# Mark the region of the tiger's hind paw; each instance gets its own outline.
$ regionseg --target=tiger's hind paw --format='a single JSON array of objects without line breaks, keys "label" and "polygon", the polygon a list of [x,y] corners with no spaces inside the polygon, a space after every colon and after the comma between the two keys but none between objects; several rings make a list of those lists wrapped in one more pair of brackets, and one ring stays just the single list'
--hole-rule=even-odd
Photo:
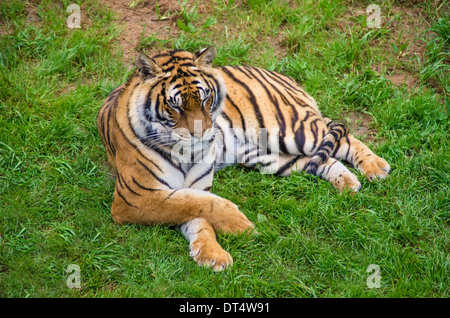
[{"label": "tiger's hind paw", "polygon": [[388,177],[391,170],[390,165],[381,157],[376,156],[374,157],[369,157],[363,160],[363,161],[360,165],[359,169],[366,177],[370,181],[376,180],[383,179]]}]

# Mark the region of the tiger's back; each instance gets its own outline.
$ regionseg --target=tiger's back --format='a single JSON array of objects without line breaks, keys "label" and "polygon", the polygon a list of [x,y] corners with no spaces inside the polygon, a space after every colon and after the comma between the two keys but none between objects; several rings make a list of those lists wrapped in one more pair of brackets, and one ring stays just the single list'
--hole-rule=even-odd
[{"label": "tiger's back", "polygon": [[[323,118],[314,99],[289,77],[278,73],[259,68],[246,66],[219,67],[227,89],[227,93],[223,112],[221,117],[217,121],[218,130],[236,130],[242,128],[250,138],[255,135],[260,137],[262,128],[270,150],[284,155],[311,156],[315,154],[325,135],[328,131],[327,126],[328,119]],[[236,161],[244,164],[248,161],[246,157],[241,157]],[[258,164],[264,164],[264,159],[261,155]],[[253,140],[245,140],[249,142],[258,142]]]}]

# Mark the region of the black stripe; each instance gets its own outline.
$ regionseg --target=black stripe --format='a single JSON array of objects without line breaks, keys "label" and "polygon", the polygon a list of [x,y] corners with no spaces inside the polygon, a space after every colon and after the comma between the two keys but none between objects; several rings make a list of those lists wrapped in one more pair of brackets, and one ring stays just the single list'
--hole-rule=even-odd
[{"label": "black stripe", "polygon": [[[174,56],[171,54],[169,55],[172,55],[172,59],[162,64],[161,67],[162,68],[172,63],[176,63],[180,61],[186,60],[190,60],[192,61],[194,60],[190,57],[178,57]],[[161,57],[163,56],[162,54]],[[163,55],[166,56],[168,55]],[[159,57],[158,55],[157,57]]]},{"label": "black stripe", "polygon": [[111,140],[110,131],[109,126],[111,121],[111,117],[112,109],[114,107],[112,107],[108,109],[107,122],[105,127],[106,131],[106,137],[108,145],[110,148],[114,156],[116,153],[116,151],[114,146]]},{"label": "black stripe", "polygon": [[320,170],[318,170],[314,171],[314,175],[317,176],[321,176],[323,174],[326,167],[326,165],[322,165]]},{"label": "black stripe", "polygon": [[333,130],[330,130],[328,133],[328,134],[333,136],[335,140],[335,142],[338,142],[340,138],[339,133]]},{"label": "black stripe", "polygon": [[175,68],[173,64],[171,66],[163,69],[163,72],[168,73],[170,72]]},{"label": "black stripe", "polygon": [[297,83],[291,78],[276,72],[267,70],[268,69],[263,69],[264,72],[270,77],[274,80],[281,84],[283,86],[287,88],[290,88],[295,91],[299,88],[298,87],[293,85],[293,84],[288,82],[286,79],[286,78],[290,80],[294,83]]},{"label": "black stripe", "polygon": [[257,163],[257,164],[262,167],[266,167],[272,165],[273,163],[274,162],[270,161],[266,163],[260,162]]},{"label": "black stripe", "polygon": [[[125,188],[127,188],[130,192],[138,196],[140,196],[142,195],[136,192],[132,189],[130,187],[126,182],[122,176],[118,173],[117,174],[119,183],[120,183],[122,187],[122,189],[124,184]],[[121,184],[123,183],[123,185]]]},{"label": "black stripe", "polygon": [[233,128],[233,123],[231,119],[224,113],[221,114],[221,115],[228,123],[230,128]]},{"label": "black stripe", "polygon": [[229,95],[227,95],[226,98],[235,109],[236,109],[240,116],[242,127],[244,130],[245,132],[246,128],[245,121],[242,113],[238,107],[236,105],[231,99]]},{"label": "black stripe", "polygon": [[297,105],[291,104],[287,97],[283,94],[273,85],[273,87],[278,93],[284,104],[285,105],[290,107],[292,111],[291,122],[291,130],[295,130],[295,126],[298,121],[298,113],[296,108],[301,105]]},{"label": "black stripe", "polygon": [[350,150],[350,141],[348,136],[345,137],[348,147],[346,154],[344,158],[346,161],[349,161],[348,158]]},{"label": "black stripe", "polygon": [[280,137],[279,135],[280,148],[281,152],[288,154],[286,153],[288,153],[286,145],[284,139],[286,135],[286,126],[284,116],[280,109],[278,101],[269,90],[267,87],[260,78],[264,79],[265,82],[273,87],[264,77],[264,75],[256,68],[248,68],[248,71],[253,75],[253,71],[257,72],[260,76],[254,76],[255,78],[264,89],[272,104],[275,108],[277,112],[276,118],[278,123],[278,125],[280,128]]},{"label": "black stripe", "polygon": [[240,71],[250,79],[253,79],[254,77],[254,75],[253,74],[249,74],[244,70],[250,67],[247,66],[244,66],[240,67],[234,67]]},{"label": "black stripe", "polygon": [[144,186],[139,183],[138,182],[133,176],[132,178],[133,182],[140,188],[147,191],[164,191],[161,189],[157,189],[149,188]]},{"label": "black stripe", "polygon": [[[335,157],[337,152],[341,146],[340,141],[341,143],[342,137],[335,145],[333,152],[330,155],[331,157]],[[344,159],[345,161],[345,158]]]},{"label": "black stripe", "polygon": [[208,85],[209,88],[214,91],[213,101],[211,102],[215,103],[211,106],[211,113],[215,111],[222,103],[225,96],[226,95],[221,88],[221,86],[218,82],[216,78],[214,76],[210,76],[204,73],[201,73],[200,75]]},{"label": "black stripe", "polygon": [[311,116],[312,115],[314,115],[314,113],[310,111],[306,111],[306,116],[301,120],[300,121],[300,127],[296,130],[295,131],[295,141],[298,148],[300,152],[304,154],[304,147],[306,139],[305,134],[305,124]]},{"label": "black stripe", "polygon": [[[153,119],[159,122],[166,122],[167,118],[164,113],[165,108],[167,104],[167,101],[165,95],[159,92],[155,101],[154,110],[156,117]],[[147,96],[147,100],[145,106],[146,110],[152,110],[151,105],[153,104],[153,100]],[[159,99],[160,97],[164,98],[162,104]],[[148,119],[151,121],[153,120]]]},{"label": "black stripe", "polygon": [[[312,151],[316,148],[318,137],[318,128],[317,121],[319,121],[319,119],[314,119],[316,120],[311,121],[310,126],[311,131],[313,134],[313,147],[312,145],[311,151]],[[332,147],[331,148],[332,150]]]},{"label": "black stripe", "polygon": [[[250,155],[245,158],[245,163],[248,163],[254,159],[259,157],[260,155],[257,150],[256,152]],[[257,162],[255,163],[251,163],[254,164],[259,163]]]},{"label": "black stripe", "polygon": [[[179,88],[183,86],[183,84],[179,83],[180,84],[176,84],[173,88],[173,90],[179,89]],[[179,91],[178,91],[177,94],[181,92]]]},{"label": "black stripe", "polygon": [[304,125],[303,121],[300,121],[300,127],[296,130],[295,131],[294,139],[297,146],[297,147],[301,153],[304,153],[304,149],[303,149],[305,142],[306,137],[305,136]]},{"label": "black stripe", "polygon": [[[292,107],[295,112],[296,113],[295,109],[292,104],[288,101],[285,95],[286,94],[281,93],[277,86],[270,82],[266,79],[267,83],[269,83],[274,90],[276,91],[283,101],[283,103]],[[275,78],[273,78],[273,74],[276,74],[267,70],[258,68],[257,70],[261,73],[263,73],[272,80],[283,87],[286,88],[286,86],[278,80]],[[261,75],[264,77],[262,74]]]},{"label": "black stripe", "polygon": [[[271,71],[264,69],[264,72],[275,81],[277,82],[288,90],[289,90],[295,93],[297,92],[299,88],[297,85],[292,85],[294,84],[298,84],[291,78],[276,72]],[[286,79],[288,79],[293,83],[291,83]]]},{"label": "black stripe", "polygon": [[109,106],[113,104],[111,103],[110,103],[116,96],[120,91],[121,93],[122,87],[120,86],[118,87],[117,87],[110,93],[105,102],[104,105],[106,105],[106,107],[111,107]]},{"label": "black stripe", "polygon": [[115,98],[116,96],[115,97],[116,93],[115,92],[111,92],[104,104],[109,104],[111,100]]},{"label": "black stripe", "polygon": [[117,173],[117,180],[121,188],[125,188],[124,187],[121,181],[121,177],[119,173]]},{"label": "black stripe", "polygon": [[319,166],[319,164],[318,163],[311,160],[311,161],[308,162],[303,169],[306,173],[311,174],[315,176],[317,176],[317,170]]},{"label": "black stripe", "polygon": [[288,169],[298,160],[304,156],[300,155],[299,156],[295,156],[293,159],[286,163],[280,168],[279,167],[278,171],[274,174],[278,176],[281,175]]},{"label": "black stripe", "polygon": [[[226,147],[225,135],[221,127],[217,126],[217,129],[221,131],[220,132],[222,136],[222,156],[221,163],[224,163],[225,161],[225,157],[227,156],[225,156],[227,148]],[[216,160],[217,162],[217,157]]]},{"label": "black stripe", "polygon": [[159,106],[160,102],[158,97],[164,96],[164,98],[165,98],[164,94],[158,94],[157,92],[157,97],[155,101],[155,105],[154,103],[153,105],[152,94],[157,85],[153,85],[149,90],[146,95],[146,99],[144,107],[146,117],[149,121],[153,121],[155,118],[152,116],[155,111],[156,113]]},{"label": "black stripe", "polygon": [[152,160],[146,157],[142,157],[144,158],[148,161],[156,167],[154,168],[157,168],[160,172],[164,173],[162,169]]},{"label": "black stripe", "polygon": [[187,67],[195,67],[195,65],[191,62],[186,62],[188,63],[179,64],[180,67],[184,66]]},{"label": "black stripe", "polygon": [[[329,172],[331,168],[337,161],[335,161],[330,165],[328,165],[327,170],[325,173],[326,176]],[[322,174],[325,172],[320,173]]]},{"label": "black stripe", "polygon": [[213,170],[214,169],[214,165],[212,164],[207,171],[205,171],[202,175],[198,177],[191,183],[190,187],[191,187],[196,183],[202,179],[206,176],[210,174]]},{"label": "black stripe", "polygon": [[319,157],[322,160],[319,162],[324,163],[325,161],[328,157],[328,155],[326,151],[324,150],[320,150],[322,151],[318,151],[315,156]]},{"label": "black stripe", "polygon": [[100,124],[101,128],[100,132],[102,139],[106,146],[105,128],[105,119],[104,121],[105,116],[104,114],[107,106],[109,105],[103,105],[101,109],[99,111],[98,116],[100,116]]},{"label": "black stripe", "polygon": [[163,202],[170,198],[174,193],[181,189],[176,189],[172,191],[167,197],[162,200]]},{"label": "black stripe", "polygon": [[131,207],[135,208],[139,208],[138,207],[128,202],[126,199],[117,188],[116,186],[116,191],[117,193],[124,202]]},{"label": "black stripe", "polygon": [[156,54],[151,56],[152,59],[155,59],[161,57],[165,57],[169,56],[174,57],[172,56],[178,52],[182,51],[184,51],[179,49],[175,49],[173,50],[162,52],[156,53]]},{"label": "black stripe", "polygon": [[[312,106],[307,103],[303,100],[298,97],[299,96],[294,95],[287,89],[286,88],[286,92],[299,106],[303,107],[307,107],[315,111]],[[294,94],[296,93],[294,92],[293,92]]]},{"label": "black stripe", "polygon": [[165,185],[170,188],[172,188],[166,181],[160,178],[147,166],[138,159],[137,158],[138,163],[143,167],[156,179],[161,183]]},{"label": "black stripe", "polygon": [[322,149],[329,148],[329,150],[333,150],[335,146],[335,142],[334,144],[331,140],[326,140],[323,142],[322,143],[320,147]]},{"label": "black stripe", "polygon": [[[280,74],[276,72],[265,70],[269,75],[270,76],[271,75],[275,77],[280,81],[285,84],[284,86],[288,89],[292,90],[297,93],[299,93],[302,95],[311,102],[313,101],[307,96],[305,92],[292,78],[288,77],[285,75]],[[294,83],[296,84],[294,87],[294,85],[290,83],[285,79],[286,77]]]},{"label": "black stripe", "polygon": [[196,72],[190,69],[188,69],[184,72],[182,71],[179,73],[183,74],[183,77],[198,77],[199,74]]},{"label": "black stripe", "polygon": [[235,77],[235,75],[227,69],[226,68],[222,68],[223,71],[233,80],[243,87],[247,92],[249,96],[250,102],[252,104],[254,111],[256,117],[258,121],[260,127],[265,127],[263,117],[260,110],[257,102],[255,96],[250,88],[243,82]]}]

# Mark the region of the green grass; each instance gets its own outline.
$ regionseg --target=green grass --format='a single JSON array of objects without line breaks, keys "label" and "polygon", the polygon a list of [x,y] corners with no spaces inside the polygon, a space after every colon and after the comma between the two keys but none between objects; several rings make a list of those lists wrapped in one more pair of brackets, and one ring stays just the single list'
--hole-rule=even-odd
[{"label": "green grass", "polygon": [[[96,113],[109,92],[124,81],[130,72],[122,63],[122,54],[116,43],[120,30],[116,15],[94,1],[82,4],[82,13],[90,23],[79,29],[65,28],[66,8],[72,1],[41,1],[36,6],[31,2],[12,0],[0,5],[0,121],[0,297],[433,297],[446,298],[450,296],[450,234],[449,55],[449,13],[447,1],[425,1],[414,6],[431,26],[416,36],[424,46],[423,55],[404,55],[397,52],[405,41],[396,28],[386,23],[379,29],[368,29],[363,16],[345,16],[348,8],[364,9],[371,2],[380,4],[384,19],[401,21],[407,17],[395,8],[411,7],[401,1],[261,1],[212,1],[206,13],[200,13],[197,2],[180,2],[180,11],[170,10],[169,15],[179,22],[169,38],[141,36],[139,49],[151,51],[167,47],[195,50],[210,45],[218,46],[216,65],[249,64],[283,72],[299,81],[317,100],[323,112],[332,118],[343,118],[350,112],[369,115],[373,122],[366,124],[378,133],[366,143],[393,166],[391,176],[381,182],[368,183],[361,175],[362,191],[355,195],[337,193],[329,183],[300,173],[288,178],[279,178],[232,166],[217,174],[212,191],[235,202],[256,226],[259,234],[252,236],[219,235],[219,243],[234,256],[235,265],[219,275],[197,266],[188,254],[188,243],[177,230],[160,226],[116,225],[109,214],[114,184],[95,124]],[[392,85],[388,69],[406,72],[418,80],[413,87]],[[69,289],[66,284],[69,264],[77,264],[81,270],[81,289]],[[381,288],[368,289],[366,268],[377,263],[381,270]],[[27,9],[31,5],[38,20],[30,24]],[[166,14],[155,7],[158,17]],[[386,66],[375,71],[377,65]]]}]

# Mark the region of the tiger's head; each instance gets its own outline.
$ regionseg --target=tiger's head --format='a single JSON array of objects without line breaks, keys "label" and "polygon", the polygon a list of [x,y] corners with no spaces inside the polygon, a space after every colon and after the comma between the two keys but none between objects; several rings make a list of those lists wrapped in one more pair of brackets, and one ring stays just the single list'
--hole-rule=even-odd
[{"label": "tiger's head", "polygon": [[216,118],[221,112],[225,95],[225,87],[222,78],[212,66],[212,62],[216,54],[216,50],[213,46],[194,53],[180,50],[165,51],[149,56],[139,52],[136,58],[136,71],[135,76],[139,76],[140,80],[136,85],[131,96],[128,115],[135,133],[144,141],[147,146],[162,148],[169,148],[177,143],[193,143],[211,140],[214,136],[214,123]]}]

